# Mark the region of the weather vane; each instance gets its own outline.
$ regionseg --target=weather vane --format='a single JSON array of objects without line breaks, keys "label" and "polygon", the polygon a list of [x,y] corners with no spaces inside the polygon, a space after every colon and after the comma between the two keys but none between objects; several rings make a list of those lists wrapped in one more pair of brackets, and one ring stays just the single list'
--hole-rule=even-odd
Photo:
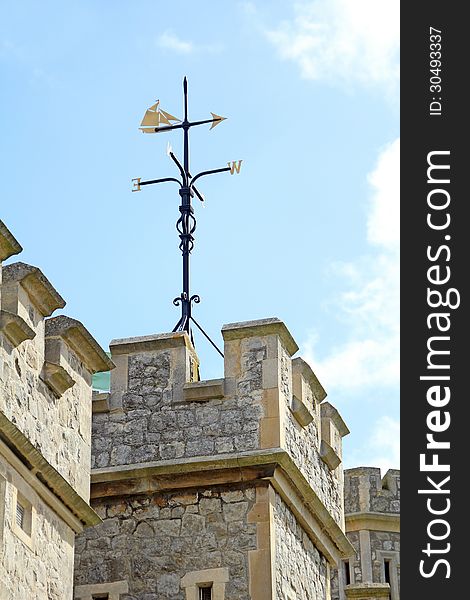
[{"label": "weather vane", "polygon": [[211,123],[211,130],[226,118],[211,112],[212,119],[189,121],[188,116],[188,106],[187,77],[183,79],[184,117],[182,121],[159,107],[159,101],[146,110],[140,129],[144,133],[157,133],[179,129],[183,129],[183,166],[173,152],[169,144],[167,152],[178,168],[181,178],[168,177],[153,180],[143,181],[139,178],[133,179],[133,192],[140,191],[142,186],[172,181],[178,183],[181,202],[179,207],[180,215],[176,227],[181,241],[179,245],[183,260],[183,289],[181,294],[173,300],[173,304],[181,307],[181,317],[172,331],[186,331],[194,344],[191,328],[191,320],[219,353],[224,355],[192,316],[192,304],[201,302],[198,294],[190,295],[190,254],[194,246],[194,234],[196,227],[196,221],[191,201],[195,194],[202,203],[205,199],[194,184],[201,177],[217,173],[228,172],[232,174],[240,172],[242,160],[229,162],[227,167],[199,172],[194,176],[190,175],[189,144],[189,129],[194,126]]}]

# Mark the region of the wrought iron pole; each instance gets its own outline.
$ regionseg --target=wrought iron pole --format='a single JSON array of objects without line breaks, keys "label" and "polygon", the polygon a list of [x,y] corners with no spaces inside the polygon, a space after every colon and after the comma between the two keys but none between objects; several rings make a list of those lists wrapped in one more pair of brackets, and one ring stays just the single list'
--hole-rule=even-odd
[{"label": "wrought iron pole", "polygon": [[182,315],[180,320],[174,330],[182,330],[187,332],[191,337],[190,319],[191,321],[191,304],[193,300],[198,301],[200,297],[191,298],[190,291],[190,254],[194,245],[194,239],[193,234],[196,228],[196,221],[194,217],[194,211],[191,203],[192,193],[189,186],[190,175],[189,156],[189,132],[190,124],[188,118],[188,107],[187,80],[185,76],[183,83],[184,101],[184,118],[182,125],[184,135],[183,154],[183,169],[184,173],[183,184],[179,191],[181,198],[181,204],[179,208],[181,215],[177,222],[177,229],[180,235],[181,242],[180,247],[183,259],[183,265],[182,282],[183,286],[182,293],[180,298],[182,311]]},{"label": "wrought iron pole", "polygon": [[[194,238],[193,234],[196,228],[196,221],[191,201],[195,193],[202,202],[204,198],[194,184],[200,177],[222,172],[239,173],[241,161],[233,161],[226,167],[201,172],[192,177],[190,173],[189,142],[189,127],[207,124],[211,124],[211,129],[226,119],[212,112],[212,119],[190,122],[188,116],[188,89],[187,78],[184,76],[183,85],[184,109],[184,119],[177,124],[168,124],[172,121],[180,120],[159,108],[159,101],[147,110],[140,128],[144,133],[157,133],[179,129],[183,129],[183,164],[182,166],[172,151],[168,153],[179,169],[182,181],[173,177],[144,181],[139,178],[133,179],[134,185],[133,191],[140,191],[142,186],[171,181],[178,183],[181,202],[179,208],[180,216],[176,224],[180,239],[179,247],[181,251],[183,260],[182,287],[181,295],[172,301],[177,306],[181,305],[181,316],[173,331],[186,331],[193,342],[190,322],[192,321],[222,356],[223,354],[192,316],[192,303],[200,303],[200,297],[196,294],[190,295],[190,254],[194,246]],[[161,118],[156,114],[161,111]],[[161,121],[167,125],[160,126]],[[154,126],[156,121],[158,127]]]}]

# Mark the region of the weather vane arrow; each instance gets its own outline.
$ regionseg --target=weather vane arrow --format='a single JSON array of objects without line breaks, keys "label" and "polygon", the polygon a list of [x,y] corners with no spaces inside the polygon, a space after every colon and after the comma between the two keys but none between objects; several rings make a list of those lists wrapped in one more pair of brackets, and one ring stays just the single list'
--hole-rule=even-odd
[{"label": "weather vane arrow", "polygon": [[144,181],[139,178],[133,178],[133,192],[141,191],[142,186],[172,181],[178,183],[181,202],[179,207],[180,215],[176,225],[180,240],[179,247],[181,251],[183,260],[183,289],[181,294],[173,300],[174,305],[181,305],[181,317],[172,331],[186,331],[194,344],[191,328],[191,320],[222,356],[224,355],[192,316],[192,304],[201,302],[198,294],[190,295],[190,254],[194,246],[194,234],[196,227],[196,220],[194,216],[194,210],[191,202],[194,195],[204,202],[204,197],[194,184],[201,177],[217,173],[228,172],[232,174],[240,172],[242,160],[228,162],[226,167],[199,172],[193,177],[190,172],[189,141],[189,129],[194,126],[211,123],[210,131],[227,118],[211,112],[212,119],[189,121],[188,116],[188,86],[186,76],[183,81],[184,117],[182,121],[176,117],[160,108],[159,100],[147,109],[141,123],[140,130],[144,133],[157,133],[179,129],[183,129],[183,164],[177,159],[169,144],[167,152],[179,170],[180,178],[170,177]]}]

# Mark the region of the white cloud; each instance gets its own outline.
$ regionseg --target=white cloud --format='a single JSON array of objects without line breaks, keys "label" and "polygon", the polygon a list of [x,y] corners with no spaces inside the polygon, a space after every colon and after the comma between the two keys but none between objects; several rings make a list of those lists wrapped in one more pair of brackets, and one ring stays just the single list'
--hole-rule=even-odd
[{"label": "white cloud", "polygon": [[193,52],[194,46],[191,42],[182,40],[171,31],[165,31],[159,36],[158,41],[158,45],[163,48],[177,52],[177,53],[186,54]]},{"label": "white cloud", "polygon": [[379,86],[395,99],[397,95],[399,74],[399,0],[311,0],[294,5],[295,15],[293,20],[282,22],[276,29],[266,32],[267,37],[277,48],[282,58],[292,60],[297,63],[300,68],[302,76],[309,79],[321,79],[349,84],[356,82],[366,85]]},{"label": "white cloud", "polygon": [[177,36],[172,30],[165,30],[157,39],[157,45],[163,49],[172,51],[181,54],[187,54],[185,55],[201,52],[214,53],[221,52],[224,48],[219,44],[195,44],[194,42],[187,40],[183,40]]},{"label": "white cloud", "polygon": [[376,168],[368,177],[372,192],[368,207],[367,230],[368,239],[377,251],[355,262],[333,265],[334,272],[350,281],[350,288],[341,294],[337,302],[338,316],[348,324],[347,341],[331,349],[328,354],[321,356],[317,349],[318,337],[314,332],[303,346],[304,355],[328,390],[339,390],[356,393],[360,389],[398,386],[399,380],[399,156],[399,140],[397,139],[383,150],[379,157]]},{"label": "white cloud", "polygon": [[384,247],[392,252],[399,252],[399,228],[400,212],[399,208],[400,168],[399,156],[400,146],[398,138],[384,150],[379,158],[376,169],[367,178],[374,191],[367,225],[368,229],[368,240],[375,245]]},{"label": "white cloud", "polygon": [[358,465],[380,467],[383,475],[389,468],[398,469],[400,465],[400,427],[398,421],[388,416],[382,416],[375,422],[372,434],[362,447],[350,454],[346,457],[347,463],[346,468],[354,467]]}]

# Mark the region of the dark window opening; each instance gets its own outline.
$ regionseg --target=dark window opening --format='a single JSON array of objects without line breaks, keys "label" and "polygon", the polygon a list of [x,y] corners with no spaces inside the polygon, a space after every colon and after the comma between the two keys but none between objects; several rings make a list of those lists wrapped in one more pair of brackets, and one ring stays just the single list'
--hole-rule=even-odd
[{"label": "dark window opening", "polygon": [[17,501],[16,508],[16,522],[19,527],[24,530],[25,528],[25,508],[21,503]]},{"label": "dark window opening", "polygon": [[344,573],[345,581],[346,585],[349,585],[351,582],[350,565],[349,561],[344,561]]},{"label": "dark window opening", "polygon": [[390,560],[384,560],[384,566],[385,582],[390,584],[391,583],[390,570]]},{"label": "dark window opening", "polygon": [[199,590],[199,600],[212,600],[213,596],[212,595],[212,584],[210,587],[204,586],[206,587],[200,587]]},{"label": "dark window opening", "polygon": [[105,594],[93,594],[92,596],[92,600],[109,600],[109,594],[107,593],[103,593]]}]

